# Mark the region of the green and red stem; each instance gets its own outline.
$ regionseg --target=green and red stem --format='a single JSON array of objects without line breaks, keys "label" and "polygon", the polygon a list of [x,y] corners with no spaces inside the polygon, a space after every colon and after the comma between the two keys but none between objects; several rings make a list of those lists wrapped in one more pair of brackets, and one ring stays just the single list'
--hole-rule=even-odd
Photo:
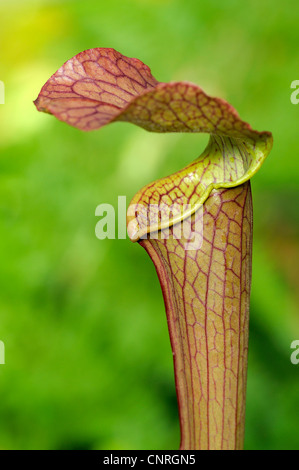
[{"label": "green and red stem", "polygon": [[[170,239],[148,239],[140,241],[154,262],[163,293],[174,361],[176,387],[179,406],[181,433],[181,449],[239,449],[243,448],[247,365],[249,305],[251,269],[251,246],[252,212],[250,182],[232,189],[213,191],[204,206],[203,217],[203,242],[201,248],[196,251],[184,250],[184,240]],[[195,227],[195,214],[192,218],[191,224]]]}]

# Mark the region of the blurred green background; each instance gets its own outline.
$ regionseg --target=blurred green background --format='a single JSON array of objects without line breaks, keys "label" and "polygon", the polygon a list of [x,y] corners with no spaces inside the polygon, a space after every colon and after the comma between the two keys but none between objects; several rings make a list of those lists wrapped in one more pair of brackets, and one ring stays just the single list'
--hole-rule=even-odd
[{"label": "blurred green background", "polygon": [[0,449],[177,449],[179,444],[179,431],[171,352],[162,296],[152,263],[142,248],[128,240],[98,240],[95,236],[95,207],[104,202],[117,206],[117,195],[125,195],[128,203],[137,190],[150,181],[173,172],[187,164],[203,150],[208,136],[188,135],[154,135],[124,123],[118,123],[87,135],[37,111],[32,103],[45,81],[68,59],[84,49],[95,47],[113,47],[129,57],[137,57],[150,66],[155,77],[160,81],[187,80],[200,84],[208,93],[227,99],[255,129],[273,131],[274,149],[252,182],[254,209],[254,240],[246,430],[246,449],[298,449],[299,367],[290,363],[290,343],[299,337],[299,235],[299,152],[299,105],[292,105],[290,83],[299,78],[299,5],[298,1],[230,0],[158,0],[12,1],[0,3],[0,78],[6,85],[6,102],[0,109],[0,336],[6,347],[6,364],[0,366]]}]

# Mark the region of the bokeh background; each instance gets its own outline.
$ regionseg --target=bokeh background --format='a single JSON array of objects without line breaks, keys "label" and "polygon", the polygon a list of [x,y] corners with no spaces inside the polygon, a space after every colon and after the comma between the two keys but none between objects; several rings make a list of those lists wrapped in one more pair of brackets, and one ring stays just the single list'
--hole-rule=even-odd
[{"label": "bokeh background", "polygon": [[162,296],[152,263],[141,247],[126,240],[98,240],[95,236],[95,207],[104,202],[117,207],[117,195],[125,195],[128,203],[137,190],[150,181],[173,172],[187,164],[203,150],[208,136],[188,135],[154,135],[124,123],[117,123],[92,133],[83,133],[36,111],[32,102],[47,79],[68,59],[80,51],[94,47],[113,47],[129,57],[137,57],[150,66],[159,81],[188,80],[199,84],[210,94],[225,97],[257,130],[272,130],[275,142],[273,151],[252,182],[255,214],[246,430],[246,449],[298,449],[299,367],[290,363],[290,343],[299,337],[298,309],[299,305],[299,173],[299,105],[290,104],[291,82],[299,78],[299,1],[250,0],[243,2],[236,0],[108,0],[12,1],[0,3],[0,78],[6,85],[6,103],[0,106],[0,336],[6,347],[6,364],[0,366],[0,449],[177,449],[179,444],[179,431],[171,352]]}]

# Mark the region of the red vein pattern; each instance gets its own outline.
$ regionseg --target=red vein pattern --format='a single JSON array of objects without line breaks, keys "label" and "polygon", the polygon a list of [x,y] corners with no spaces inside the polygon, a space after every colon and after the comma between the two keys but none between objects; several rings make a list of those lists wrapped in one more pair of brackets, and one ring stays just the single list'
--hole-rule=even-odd
[{"label": "red vein pattern", "polygon": [[171,210],[172,223],[177,223],[196,211],[204,202],[214,188],[235,186],[249,179],[251,175],[262,163],[265,157],[264,153],[257,157],[249,146],[238,140],[230,137],[219,135],[212,135],[206,149],[201,156],[183,169],[169,176],[160,179],[144,187],[133,197],[127,214],[128,228],[128,234],[133,241],[140,239],[145,234],[168,226],[170,210]]},{"label": "red vein pattern", "polygon": [[[132,123],[152,132],[205,132],[211,134],[211,140],[205,152],[194,162],[179,172],[150,184],[137,193],[131,204],[131,211],[133,215],[128,217],[128,232],[131,239],[135,241],[149,231],[167,226],[169,207],[176,204],[173,221],[178,222],[188,214],[183,205],[192,205],[193,213],[213,188],[233,186],[243,183],[257,171],[270,151],[272,144],[271,133],[254,131],[247,122],[242,121],[234,108],[224,100],[208,96],[199,86],[188,82],[177,82],[165,83],[159,82],[153,77],[149,68],[138,59],[129,58],[112,49],[95,48],[82,52],[66,62],[44,85],[35,103],[37,109],[54,115],[59,119],[73,126],[86,131],[97,129],[109,123],[123,121]],[[148,219],[148,207],[158,203],[166,208],[159,213],[152,213],[152,219]]]},{"label": "red vein pattern", "polygon": [[[147,185],[135,195],[129,207],[127,220],[128,234],[133,241],[138,241],[147,250],[155,265],[163,291],[174,359],[175,373],[181,425],[181,449],[239,449],[243,446],[247,360],[249,300],[251,275],[252,210],[249,180],[259,169],[272,147],[272,133],[253,130],[249,124],[241,120],[235,109],[224,100],[208,96],[200,87],[188,82],[161,83],[156,80],[147,66],[137,59],[128,58],[113,49],[96,48],[82,52],[66,62],[44,85],[35,103],[37,109],[54,115],[59,119],[82,130],[89,131],[117,121],[127,121],[153,132],[210,132],[210,141],[203,154],[182,170]],[[191,230],[200,236],[197,222],[201,216],[203,206],[203,243],[199,249],[186,249],[184,238],[176,237],[177,228],[183,228],[186,221]],[[158,239],[151,238],[154,231],[159,235]],[[165,237],[170,230],[170,238]]]},{"label": "red vein pattern", "polygon": [[113,49],[95,48],[80,53],[65,63],[44,85],[35,103],[38,110],[55,115],[58,119],[82,130],[91,130],[99,128],[115,119],[120,113],[135,97],[156,86],[158,82],[152,76],[148,67],[137,59],[126,57]]},{"label": "red vein pattern", "polygon": [[[203,215],[203,244],[199,250],[184,250],[185,239],[147,239],[139,242],[146,250],[154,262],[163,292],[174,360],[177,393],[179,405],[181,432],[181,449],[201,450],[214,449],[241,449],[243,445],[244,431],[247,362],[249,306],[251,275],[252,212],[250,181],[243,185],[230,189],[213,191],[205,203]],[[199,211],[192,216],[191,225],[194,232]]]},{"label": "red vein pattern", "polygon": [[128,121],[153,132],[199,132],[214,133],[236,137],[244,140],[245,137],[253,142],[257,140],[268,140],[272,134],[268,132],[260,132],[253,130],[249,124],[241,120],[236,110],[227,102],[219,98],[210,97],[198,86],[189,82],[172,82],[168,83],[158,82],[152,75],[149,67],[136,58],[129,58],[110,48],[96,48],[81,52],[69,60],[46,82],[35,102],[37,109],[54,115],[59,119],[73,126],[86,131],[97,129],[113,121]]}]

